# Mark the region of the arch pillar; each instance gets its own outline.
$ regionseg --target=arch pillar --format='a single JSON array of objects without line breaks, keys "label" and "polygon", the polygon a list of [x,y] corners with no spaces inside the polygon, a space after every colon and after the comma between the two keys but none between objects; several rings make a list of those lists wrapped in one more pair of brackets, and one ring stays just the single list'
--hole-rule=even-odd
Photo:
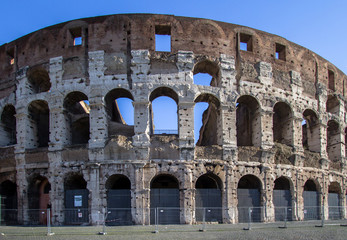
[{"label": "arch pillar", "polygon": [[182,183],[183,181],[183,186],[181,186],[181,195],[180,197],[182,200],[181,208],[183,208],[183,214],[182,218],[181,223],[186,224],[191,224],[194,222],[193,217],[193,209],[195,209],[195,203],[194,199],[195,193],[195,189],[192,185],[192,170],[191,172],[192,167],[191,165],[185,164],[182,172],[183,176]]},{"label": "arch pillar", "polygon": [[180,159],[189,161],[194,159],[194,109],[195,103],[193,102],[180,102],[178,105],[178,123],[179,129],[178,127],[180,154]]}]

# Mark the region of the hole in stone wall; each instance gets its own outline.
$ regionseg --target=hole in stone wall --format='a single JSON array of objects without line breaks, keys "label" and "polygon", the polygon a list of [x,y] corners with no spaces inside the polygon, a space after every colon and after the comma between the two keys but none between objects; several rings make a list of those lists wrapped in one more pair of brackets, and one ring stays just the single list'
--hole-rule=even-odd
[{"label": "hole in stone wall", "polygon": [[84,179],[82,174],[78,173],[71,173],[67,175],[67,176],[64,180],[64,189],[67,190],[85,189],[86,189],[87,185],[87,183]]},{"label": "hole in stone wall", "polygon": [[171,27],[166,25],[158,25],[156,26],[155,27],[155,51],[167,52],[171,52]]},{"label": "hole in stone wall", "polygon": [[340,150],[338,144],[339,146],[340,140],[340,134],[339,130],[340,130],[339,124],[338,122],[334,120],[329,120],[327,126],[327,151],[329,159],[335,162],[339,160],[340,158]]},{"label": "hole in stone wall", "polygon": [[82,28],[80,27],[76,28],[74,28],[69,30],[71,37],[72,41],[72,45],[75,46],[81,46],[83,42],[82,33]]},{"label": "hole in stone wall", "polygon": [[314,181],[312,180],[307,180],[304,186],[304,191],[317,191],[317,187]]},{"label": "hole in stone wall", "polygon": [[176,92],[169,88],[162,87],[156,89],[152,92],[150,96],[151,106],[150,113],[152,116],[150,126],[152,134],[178,134],[178,105],[177,107],[178,101],[178,96]]},{"label": "hole in stone wall", "polygon": [[335,91],[335,78],[334,74],[335,75],[333,71],[332,70],[328,70],[328,86],[330,90]]},{"label": "hole in stone wall", "polygon": [[4,180],[0,185],[0,192],[2,203],[1,209],[2,211],[2,221],[3,221],[7,224],[17,224],[17,214],[13,214],[13,212],[16,212],[18,204],[17,203],[17,184],[9,180]]},{"label": "hole in stone wall", "polygon": [[241,96],[238,100],[236,106],[237,106],[236,113],[236,117],[237,139],[237,146],[260,146],[258,137],[256,133],[259,133],[258,129],[260,129],[260,120],[258,116],[259,105],[256,99],[250,96]]},{"label": "hole in stone wall", "polygon": [[244,51],[248,51],[252,52],[253,51],[252,36],[248,34],[242,33],[240,33],[240,50]]},{"label": "hole in stone wall", "polygon": [[122,89],[114,89],[107,94],[105,98],[106,104],[106,110],[108,118],[108,128],[110,136],[115,135],[119,135],[134,136],[134,115],[133,98],[130,92],[126,90]]},{"label": "hole in stone wall", "polygon": [[319,140],[320,142],[319,131],[318,118],[316,114],[313,110],[309,109],[306,109],[303,114],[303,118],[304,118],[302,125],[302,142],[304,149],[315,152],[319,152],[320,151]]},{"label": "hole in stone wall", "polygon": [[284,177],[279,177],[281,178],[277,178],[274,183],[274,190],[290,190],[290,184],[288,179]]},{"label": "hole in stone wall", "polygon": [[292,130],[293,132],[292,115],[292,111],[289,105],[283,102],[279,102],[274,105],[273,123],[273,138],[274,142],[276,142],[288,145],[292,145],[293,139]]},{"label": "hole in stone wall", "polygon": [[328,95],[328,99],[326,103],[326,111],[333,114],[339,114],[339,104],[340,106],[338,98],[334,95]]},{"label": "hole in stone wall", "polygon": [[275,45],[275,58],[278,59],[285,61],[286,59],[286,47],[284,45],[277,43]]},{"label": "hole in stone wall", "polygon": [[[218,145],[218,142],[220,134],[220,130],[219,126],[220,122],[219,109],[220,103],[218,99],[212,95],[208,94],[202,94],[197,97],[195,101],[196,105],[194,109],[194,113],[198,113],[200,114],[194,117],[194,121],[199,124],[194,127],[195,135],[195,141],[197,146],[207,146]],[[199,121],[201,118],[202,122]]]},{"label": "hole in stone wall", "polygon": [[9,59],[9,62],[8,62],[11,66],[14,65],[15,61],[15,51],[14,47],[11,48],[6,51],[6,52]]},{"label": "hole in stone wall", "polygon": [[201,129],[203,125],[203,115],[204,113],[207,109],[209,105],[208,103],[202,102],[198,102],[200,103],[196,103],[194,109],[194,142],[195,144],[198,142],[200,134]]},{"label": "hole in stone wall", "polygon": [[238,189],[258,189],[260,192],[261,187],[261,183],[259,179],[256,176],[252,175],[245,175],[239,180],[238,185]]},{"label": "hole in stone wall", "polygon": [[64,105],[66,120],[67,134],[69,135],[68,139],[71,141],[67,144],[83,144],[88,143],[90,136],[90,130],[89,115],[90,109],[89,102],[87,97],[84,93],[78,92],[71,92],[65,97],[64,101]]},{"label": "hole in stone wall", "polygon": [[208,60],[204,60],[197,63],[194,67],[193,71],[194,77],[194,84],[209,86],[220,86],[220,72],[219,68],[217,64]]},{"label": "hole in stone wall", "polygon": [[105,187],[107,189],[131,189],[131,185],[130,181],[126,176],[119,174],[115,174],[111,176],[110,176],[106,182]]},{"label": "hole in stone wall", "polygon": [[1,116],[1,122],[0,133],[1,131],[0,138],[0,146],[5,146],[15,144],[17,143],[16,138],[16,119],[15,115],[16,113],[15,109],[13,105],[6,105],[3,109]]},{"label": "hole in stone wall", "polygon": [[35,93],[46,92],[50,90],[51,86],[51,84],[48,72],[45,69],[41,68],[33,68],[35,69],[30,69],[27,74],[28,82],[31,89],[33,93]]},{"label": "hole in stone wall", "polygon": [[47,222],[46,215],[42,215],[42,209],[46,209],[51,207],[50,199],[49,195],[50,187],[51,189],[50,184],[47,178],[40,175],[36,175],[29,183],[28,190],[28,201],[29,209],[32,209],[31,213],[29,216],[30,220],[35,223],[44,224]]},{"label": "hole in stone wall", "polygon": [[340,185],[338,182],[331,182],[329,186],[328,192],[330,193],[334,193],[341,194],[341,190]]},{"label": "hole in stone wall", "polygon": [[49,138],[49,110],[47,102],[41,100],[37,100],[30,103],[28,109],[30,124],[29,128],[31,132],[30,142],[27,142],[27,147],[30,148],[42,147],[46,147],[48,146]]}]

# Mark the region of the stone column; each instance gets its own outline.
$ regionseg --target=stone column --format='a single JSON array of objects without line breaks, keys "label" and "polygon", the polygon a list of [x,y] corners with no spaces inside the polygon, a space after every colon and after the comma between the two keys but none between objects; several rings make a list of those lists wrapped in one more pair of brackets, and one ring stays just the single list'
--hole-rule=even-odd
[{"label": "stone column", "polygon": [[150,218],[149,203],[148,198],[149,200],[149,189],[145,188],[143,180],[144,178],[144,174],[143,170],[144,164],[134,164],[134,188],[132,188],[132,203],[131,201],[132,209],[132,216],[135,223],[136,224],[142,225],[149,224],[150,222]]},{"label": "stone column", "polygon": [[62,84],[62,78],[64,70],[63,71],[63,66],[62,61],[63,63],[63,57],[61,56],[53,58],[50,59],[49,74],[50,79],[51,83],[51,91],[54,91],[59,88]]},{"label": "stone column", "polygon": [[224,209],[223,214],[223,223],[236,223],[236,216],[237,208],[236,210],[237,205],[235,205],[235,198],[237,198],[237,183],[235,187],[233,180],[234,178],[231,165],[225,165],[225,184],[224,182],[225,189],[223,199],[223,203],[222,205]]},{"label": "stone column", "polygon": [[194,188],[192,185],[192,173],[191,168],[192,170],[193,166],[189,164],[184,164],[183,167],[182,172],[181,172],[183,176],[183,185],[181,191],[180,197],[181,201],[181,208],[183,211],[181,221],[182,224],[192,224],[193,222],[193,212],[195,209],[194,192]]},{"label": "stone column", "polygon": [[91,223],[93,225],[97,225],[101,224],[102,217],[100,219],[102,208],[101,209],[102,203],[100,195],[100,164],[96,163],[91,163],[93,164],[89,164],[88,169],[89,167],[89,176],[88,187],[90,199],[90,205],[91,213],[90,211]]},{"label": "stone column", "polygon": [[194,109],[195,103],[189,102],[180,102],[178,107],[179,135],[180,158],[182,160],[190,161],[194,159]]},{"label": "stone column", "polygon": [[294,200],[293,203],[297,205],[294,206],[293,204],[294,212],[294,219],[300,221],[304,220],[304,204],[303,193],[304,187],[303,189],[304,183],[304,181],[302,177],[303,171],[304,170],[298,170],[294,173],[296,174],[295,179],[296,179],[294,193],[293,191],[293,196]]},{"label": "stone column", "polygon": [[[265,150],[267,149],[271,149],[273,146],[273,115],[272,108],[268,107],[264,107],[264,109],[260,114],[260,119],[261,124],[260,128],[261,134],[259,137],[261,138],[261,143],[260,147]],[[257,141],[253,141],[254,143]]]},{"label": "stone column", "polygon": [[193,84],[193,73],[194,61],[194,57],[193,52],[189,51],[178,51],[177,56],[177,60],[176,65],[179,71],[178,74],[179,79],[182,80],[188,84]]}]

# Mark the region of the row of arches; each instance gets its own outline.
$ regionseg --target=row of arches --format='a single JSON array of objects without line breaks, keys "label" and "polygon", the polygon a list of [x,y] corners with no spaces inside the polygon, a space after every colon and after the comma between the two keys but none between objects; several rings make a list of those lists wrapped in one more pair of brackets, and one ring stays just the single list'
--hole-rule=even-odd
[{"label": "row of arches", "polygon": [[[155,219],[156,209],[165,209],[160,214],[160,224],[180,224],[181,194],[181,188],[179,182],[172,174],[159,174],[152,179],[150,183],[150,221],[153,225]],[[213,173],[207,173],[200,176],[195,183],[194,197],[195,221],[200,222],[204,219],[209,222],[223,222],[223,196],[225,192],[221,179]],[[134,224],[132,213],[132,187],[129,178],[121,174],[114,174],[109,177],[105,184],[107,207],[111,213],[107,216],[110,224]],[[76,224],[89,222],[89,193],[86,182],[80,173],[70,173],[64,180],[64,188],[65,224]],[[253,207],[252,216],[252,221],[262,221],[262,214],[264,203],[263,188],[262,183],[258,177],[249,174],[240,178],[237,185],[237,214],[238,222],[248,222],[248,209]],[[42,209],[51,208],[50,194],[51,186],[47,178],[40,175],[36,175],[31,178],[28,188],[28,205],[30,213],[29,220],[33,223],[46,223],[46,215],[41,214]],[[283,208],[292,209],[295,202],[293,183],[286,177],[281,176],[273,182],[273,202],[275,209],[274,217],[275,221],[282,221],[284,217]],[[305,182],[302,195],[305,219],[320,219],[321,204],[320,187],[312,178]],[[10,224],[16,222],[16,215],[6,210],[17,209],[17,188],[15,183],[8,180],[0,183],[0,194],[5,198],[3,210],[5,222]],[[341,205],[342,192],[339,183],[331,182],[328,191],[329,218],[338,219],[342,218]],[[290,220],[294,215],[294,210],[287,216]]]},{"label": "row of arches", "polygon": [[[64,98],[64,119],[63,123],[67,133],[64,140],[65,144],[87,144],[90,137],[90,104],[87,96],[81,92],[71,92]],[[220,117],[220,101],[211,94],[201,94],[195,100],[195,142],[199,146],[219,145],[221,142],[219,125]],[[261,142],[261,108],[259,103],[253,96],[245,95],[239,97],[236,104],[236,114],[237,146],[260,146]],[[108,127],[109,135],[119,134],[134,135],[134,108],[132,104],[134,99],[131,93],[124,89],[112,89],[105,97],[105,108],[108,118]],[[151,104],[150,113],[151,117],[150,129],[152,134],[160,133],[160,131],[155,132],[156,126],[164,133],[168,130],[177,134],[178,128],[178,95],[173,89],[162,87],[153,91],[149,98]],[[30,140],[27,148],[45,147],[49,145],[49,107],[47,102],[43,100],[35,100],[28,105],[28,119]],[[294,145],[293,129],[294,120],[292,108],[286,102],[277,102],[273,109],[273,141],[292,146]],[[313,109],[307,109],[303,112],[302,133],[302,144],[305,149],[315,152],[320,152],[319,131],[319,117]],[[1,125],[5,133],[2,137],[0,143],[4,146],[16,143],[16,111],[13,105],[5,105],[1,115]],[[339,143],[340,125],[335,119],[328,120],[327,131],[327,148],[328,156],[332,159],[338,159],[338,152],[334,150],[336,143]],[[327,106],[336,108],[337,98],[329,98]],[[218,131],[209,131],[216,128]],[[171,129],[165,129],[166,125]],[[160,98],[165,101],[160,102]]]}]

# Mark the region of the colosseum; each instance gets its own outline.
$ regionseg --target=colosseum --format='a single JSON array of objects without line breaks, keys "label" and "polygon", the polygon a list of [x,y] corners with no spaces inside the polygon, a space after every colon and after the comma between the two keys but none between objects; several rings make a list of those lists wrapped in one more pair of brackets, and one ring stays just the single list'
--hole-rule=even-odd
[{"label": "colosseum", "polygon": [[[209,209],[205,214],[206,221],[224,223],[244,222],[247,214],[244,210],[251,207],[260,211],[253,211],[254,220],[269,222],[279,220],[281,206],[291,210],[290,216],[292,220],[346,218],[346,178],[347,174],[345,141],[347,134],[345,89],[347,85],[347,76],[332,64],[313,52],[281,37],[251,28],[212,20],[152,14],[122,14],[74,20],[42,29],[0,46],[0,145],[0,193],[2,197],[2,217],[6,224],[23,224],[44,223],[41,209],[50,209],[53,224],[100,224],[103,209],[122,209],[111,213],[125,224],[152,224],[154,220],[154,209],[163,208],[160,219],[166,223],[194,224],[200,222],[202,217],[201,208]],[[177,126],[172,132],[154,128],[156,116],[151,104],[159,97],[167,97],[174,101]],[[118,102],[119,98],[131,101],[129,111],[133,111],[133,126],[124,121]],[[201,117],[202,127],[194,130],[194,108],[201,103],[209,104]],[[199,84],[196,78],[200,73],[211,77],[209,84]],[[158,48],[160,38],[169,45],[163,50]]]}]

